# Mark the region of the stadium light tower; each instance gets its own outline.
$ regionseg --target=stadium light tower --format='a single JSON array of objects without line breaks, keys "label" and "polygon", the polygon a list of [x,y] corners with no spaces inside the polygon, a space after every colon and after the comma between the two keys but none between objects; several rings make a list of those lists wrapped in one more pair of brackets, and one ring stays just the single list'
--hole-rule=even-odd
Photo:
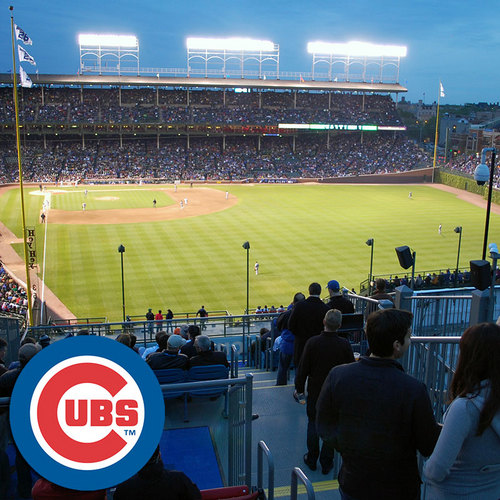
[{"label": "stadium light tower", "polygon": [[[279,45],[267,40],[260,40],[240,37],[218,38],[189,37],[186,39],[188,76],[194,73],[203,73],[205,77],[209,77],[209,73],[225,77],[232,76],[244,78],[245,74],[245,63],[258,63],[258,78],[266,76],[263,72],[263,65],[271,65],[273,71],[268,74],[279,76]],[[203,70],[192,68],[196,61],[200,59],[203,65]],[[235,69],[228,65],[233,64]],[[213,67],[208,67],[211,62]]]},{"label": "stadium light tower", "polygon": [[[487,242],[489,227],[489,223],[491,208],[493,181],[495,166],[495,162],[496,148],[482,148],[481,162],[477,167],[474,173],[474,178],[478,185],[484,185],[489,179],[489,183],[486,218],[484,234],[482,260],[486,259]],[[486,153],[491,152],[491,160],[490,169],[486,164]]]},{"label": "stadium light tower", "polygon": [[307,49],[309,53],[313,55],[312,73],[315,80],[315,66],[320,63],[326,63],[328,66],[328,79],[332,80],[332,72],[334,64],[340,64],[344,66],[344,74],[342,75],[346,81],[350,80],[352,76],[350,69],[351,65],[356,64],[361,65],[363,69],[362,75],[356,78],[366,83],[369,76],[372,76],[372,82],[375,75],[367,75],[368,64],[378,64],[379,68],[378,78],[381,83],[383,80],[383,71],[385,66],[394,66],[396,70],[395,81],[399,82],[399,71],[400,59],[407,56],[407,47],[403,46],[373,44],[365,42],[353,41],[346,43],[334,43],[317,41],[307,43]]},{"label": "stadium light tower", "polygon": [[[108,72],[116,72],[121,75],[122,69],[122,59],[130,59],[134,61],[135,68],[132,69],[139,75],[139,42],[136,36],[130,35],[100,34],[79,34],[78,39],[80,54],[80,72],[91,71],[97,71],[101,75],[103,71]],[[85,66],[86,61],[93,63],[95,66]],[[130,71],[130,68],[125,70]]]}]

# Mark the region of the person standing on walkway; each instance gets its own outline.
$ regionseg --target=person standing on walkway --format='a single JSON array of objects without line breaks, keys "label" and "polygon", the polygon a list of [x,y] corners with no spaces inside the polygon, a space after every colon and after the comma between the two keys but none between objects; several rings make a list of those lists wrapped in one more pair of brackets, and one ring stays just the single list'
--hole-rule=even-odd
[{"label": "person standing on walkway", "polygon": [[316,424],[316,405],[323,383],[331,369],[335,366],[354,362],[354,355],[349,341],[341,337],[336,333],[342,322],[342,312],[336,309],[329,309],[323,320],[324,328],[322,333],[309,339],[305,346],[297,372],[295,380],[295,395],[297,400],[301,400],[304,393],[307,379],[307,415],[308,419],[307,430],[307,452],[304,456],[304,462],[311,470],[315,471],[318,458],[324,475],[328,474],[333,469],[334,449],[329,441],[323,441],[320,451],[319,440]]}]

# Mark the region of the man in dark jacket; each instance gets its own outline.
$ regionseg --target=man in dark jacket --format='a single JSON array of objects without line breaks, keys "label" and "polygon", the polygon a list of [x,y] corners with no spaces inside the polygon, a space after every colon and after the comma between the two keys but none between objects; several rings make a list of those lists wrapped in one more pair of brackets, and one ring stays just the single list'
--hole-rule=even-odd
[{"label": "man in dark jacket", "polygon": [[309,287],[309,292],[310,296],[305,300],[296,304],[289,318],[288,327],[293,333],[295,338],[294,347],[294,363],[297,368],[305,345],[308,339],[321,333],[323,326],[323,320],[328,308],[320,299],[321,291],[321,285],[318,283],[312,283]]},{"label": "man in dark jacket", "polygon": [[[162,350],[158,352],[149,355],[146,361],[150,367],[154,370],[174,368],[179,368],[187,370],[189,367],[189,358],[183,354],[179,353],[180,348],[187,342],[179,335],[174,334],[168,337],[166,350]],[[161,338],[162,343],[166,337],[166,336]],[[162,345],[160,345],[161,350]]]},{"label": "man in dark jacket", "polygon": [[334,366],[354,362],[353,352],[349,342],[345,339],[338,336],[336,332],[342,323],[342,315],[339,310],[333,309],[327,312],[324,319],[324,330],[320,335],[310,338],[306,343],[296,375],[295,382],[296,394],[303,394],[307,378],[307,414],[308,418],[307,435],[307,445],[308,451],[303,460],[311,470],[315,470],[318,456],[323,474],[328,474],[333,467],[334,449],[329,442],[323,442],[320,453],[319,438],[316,427],[316,403],[324,381],[330,371]]},{"label": "man in dark jacket", "polygon": [[328,303],[327,302],[328,309],[335,309],[339,310],[343,314],[351,314],[355,312],[353,303],[349,299],[345,298],[340,290],[339,282],[335,280],[328,281],[327,288],[330,295],[330,299]]},{"label": "man in dark jacket", "polygon": [[396,360],[402,357],[410,345],[412,313],[395,309],[374,311],[368,318],[366,329],[369,344],[372,354],[368,357],[362,357],[359,362],[335,367],[329,373],[324,383],[317,402],[317,426],[320,437],[331,442],[335,449],[341,453],[343,462],[338,478],[341,491],[349,497],[371,500],[415,500],[420,498],[420,481],[416,453],[417,449],[424,457],[432,453],[440,431],[434,417],[429,397],[425,385],[404,372],[402,367]]},{"label": "man in dark jacket", "polygon": [[194,342],[198,354],[190,359],[190,367],[196,366],[223,365],[227,367],[230,366],[225,353],[221,351],[214,351],[210,348],[212,343],[209,337],[204,335],[198,335]]}]

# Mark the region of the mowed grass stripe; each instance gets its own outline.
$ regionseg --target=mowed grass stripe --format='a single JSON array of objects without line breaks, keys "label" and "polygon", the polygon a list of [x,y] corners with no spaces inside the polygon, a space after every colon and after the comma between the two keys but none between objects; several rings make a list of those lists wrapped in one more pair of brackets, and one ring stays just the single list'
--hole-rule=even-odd
[{"label": "mowed grass stripe", "polygon": [[[246,253],[242,246],[244,241],[250,241],[250,306],[288,304],[296,291],[306,292],[310,282],[317,281],[324,287],[329,279],[338,279],[343,286],[357,289],[369,270],[370,248],[365,245],[367,238],[374,238],[374,274],[406,274],[398,265],[394,247],[407,244],[417,252],[417,269],[455,268],[458,238],[452,229],[458,225],[464,226],[460,264],[466,266],[469,260],[481,257],[485,211],[458,199],[455,195],[424,186],[240,185],[228,187],[230,193],[238,197],[238,203],[229,210],[193,218],[136,224],[71,226],[49,224],[48,244],[47,283],[78,317],[103,315],[116,320],[121,320],[121,287],[119,245],[124,244],[125,283],[127,314],[143,316],[148,307],[186,311],[197,310],[202,303],[210,310],[228,310],[234,314],[242,314],[246,303]],[[11,190],[0,197],[0,219],[20,237],[19,190]],[[38,223],[43,196],[26,196],[27,222],[39,228],[38,255],[43,256],[42,226]],[[136,190],[125,186],[120,191],[120,204],[138,203]],[[500,229],[499,216],[492,214],[490,230],[491,242]],[[256,259],[260,264],[260,275],[255,277],[252,267]],[[442,236],[437,231],[439,223],[443,226]],[[413,199],[408,198],[409,189],[413,191]],[[227,190],[223,185],[213,189]]]}]

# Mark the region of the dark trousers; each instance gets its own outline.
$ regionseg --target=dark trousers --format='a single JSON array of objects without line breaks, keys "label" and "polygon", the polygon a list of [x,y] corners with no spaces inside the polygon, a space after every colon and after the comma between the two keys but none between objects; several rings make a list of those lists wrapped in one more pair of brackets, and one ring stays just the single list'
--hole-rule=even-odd
[{"label": "dark trousers", "polygon": [[16,446],[16,457],[15,461],[17,476],[17,487],[18,493],[21,498],[31,498],[31,492],[33,484],[32,480],[31,469],[29,465],[25,460]]},{"label": "dark trousers", "polygon": [[277,377],[277,381],[276,385],[287,385],[288,381],[288,371],[291,364],[293,358],[293,354],[285,354],[280,351],[279,356],[278,368]]},{"label": "dark trousers", "polygon": [[307,414],[308,418],[307,433],[307,439],[308,459],[311,463],[315,463],[319,456],[320,465],[324,468],[329,468],[332,466],[334,457],[334,448],[325,441],[322,442],[321,451],[319,443],[320,438],[317,432],[316,423],[316,406],[317,398],[308,397],[307,402]]}]

